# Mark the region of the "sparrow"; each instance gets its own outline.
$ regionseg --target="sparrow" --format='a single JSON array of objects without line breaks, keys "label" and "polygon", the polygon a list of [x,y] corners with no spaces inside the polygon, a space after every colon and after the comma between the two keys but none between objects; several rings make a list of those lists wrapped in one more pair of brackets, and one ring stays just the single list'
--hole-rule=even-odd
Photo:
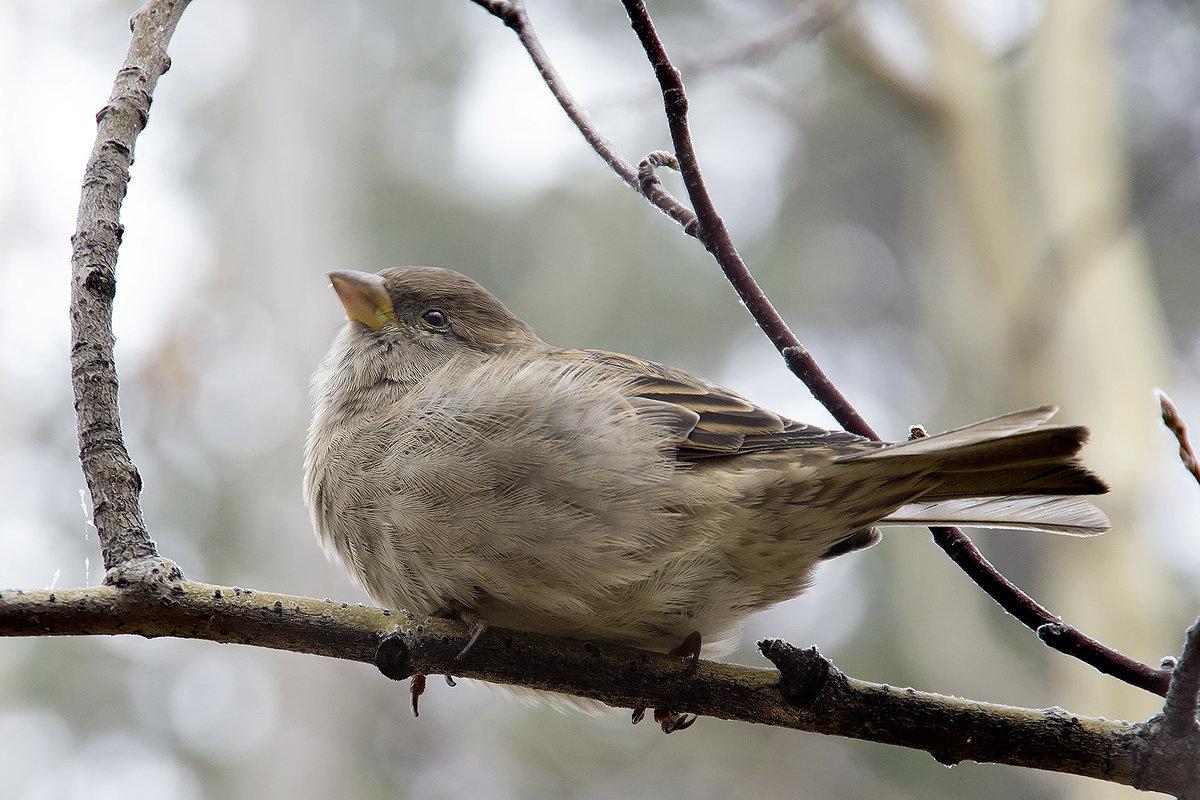
[{"label": "sparrow", "polygon": [[[319,541],[378,604],[420,615],[437,614],[471,621],[477,638],[488,625],[680,654],[728,651],[745,617],[805,592],[820,561],[871,546],[886,525],[970,525],[1086,536],[1108,530],[1108,518],[1080,496],[1104,493],[1108,487],[1076,458],[1089,433],[1085,427],[1046,424],[1057,409],[1047,406],[1012,413],[934,436],[884,443],[791,420],[685,371],[627,355],[551,346],[479,284],[455,271],[430,267],[400,267],[378,272],[335,271],[328,274],[348,318],[312,379],[312,418],[305,449],[304,495]],[[694,721],[663,710],[661,725],[678,730]]]}]

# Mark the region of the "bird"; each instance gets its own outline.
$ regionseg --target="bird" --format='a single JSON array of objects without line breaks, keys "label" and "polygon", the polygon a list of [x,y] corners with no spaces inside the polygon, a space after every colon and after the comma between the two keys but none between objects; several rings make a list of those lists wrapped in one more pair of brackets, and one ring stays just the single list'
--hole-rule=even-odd
[{"label": "bird", "polygon": [[[485,288],[457,271],[435,267],[393,267],[374,273],[338,269],[328,275],[348,318],[312,377],[312,417],[305,446],[303,492],[317,538],[377,604],[421,615],[456,617],[472,623],[474,640],[491,626],[688,655],[728,652],[745,617],[805,592],[820,562],[877,543],[881,526],[971,525],[1089,536],[1109,529],[1108,519],[1083,496],[1105,493],[1108,486],[1077,458],[1090,433],[1084,426],[1049,425],[1055,406],[1026,409],[928,437],[882,442],[789,419],[685,371],[626,354],[550,346]],[[655,715],[667,732],[688,726],[695,719],[664,710]]]}]

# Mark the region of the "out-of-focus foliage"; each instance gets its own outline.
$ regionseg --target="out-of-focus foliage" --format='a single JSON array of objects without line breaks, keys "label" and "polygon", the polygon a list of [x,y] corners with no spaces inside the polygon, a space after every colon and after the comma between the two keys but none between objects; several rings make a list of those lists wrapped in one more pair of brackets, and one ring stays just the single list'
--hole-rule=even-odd
[{"label": "out-of-focus foliage", "polygon": [[[842,389],[881,430],[899,438],[917,420],[937,430],[1035,402],[1062,401],[1064,418],[1097,428],[1089,458],[1112,476],[1115,529],[1104,541],[1061,541],[1021,534],[980,536],[989,557],[1068,619],[1146,661],[1177,650],[1197,606],[1200,546],[1189,540],[1200,506],[1156,424],[1152,385],[1162,383],[1200,426],[1199,105],[1200,20],[1186,3],[1092,4],[1077,35],[1062,35],[1062,4],[865,0],[846,28],[744,64],[706,68],[787,18],[792,2],[651,2],[663,38],[686,70],[698,149],[717,202],[758,279]],[[308,377],[342,317],[323,272],[435,263],[474,275],[553,343],[628,351],[695,370],[791,415],[827,424],[829,419],[782,367],[703,250],[606,172],[558,111],[509,31],[464,0],[326,2],[205,0],[186,12],[136,156],[119,271],[116,327],[126,436],[144,478],[147,519],[161,549],[195,579],[355,601],[364,599],[317,548],[298,496]],[[620,715],[599,719],[527,708],[477,686],[432,684],[419,721],[409,717],[405,690],[361,665],[197,642],[124,640],[0,641],[0,783],[5,797],[510,797],[767,796],[907,798],[1095,796],[1098,784],[998,767],[940,768],[925,754],[709,720],[669,739]],[[67,365],[68,236],[93,123],[124,51],[130,3],[93,0],[68,5],[27,2],[0,6],[0,85],[8,112],[0,142],[0,586],[95,585],[104,577],[81,503]],[[830,564],[813,593],[752,619],[738,661],[760,665],[751,643],[765,634],[818,645],[845,670],[867,679],[1002,702],[1144,719],[1159,705],[1046,651],[975,589],[919,532],[895,532],[873,550]],[[552,56],[597,123],[632,160],[669,145],[652,77],[617,3],[531,1],[529,10]],[[1091,128],[1060,142],[1078,120]]]}]

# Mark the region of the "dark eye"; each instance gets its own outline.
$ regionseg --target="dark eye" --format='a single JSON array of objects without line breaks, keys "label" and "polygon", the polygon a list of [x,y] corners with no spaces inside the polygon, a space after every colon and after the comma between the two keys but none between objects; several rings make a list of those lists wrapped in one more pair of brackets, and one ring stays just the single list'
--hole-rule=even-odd
[{"label": "dark eye", "polygon": [[426,324],[433,328],[444,329],[448,327],[448,318],[442,311],[434,309],[424,311],[421,318]]}]

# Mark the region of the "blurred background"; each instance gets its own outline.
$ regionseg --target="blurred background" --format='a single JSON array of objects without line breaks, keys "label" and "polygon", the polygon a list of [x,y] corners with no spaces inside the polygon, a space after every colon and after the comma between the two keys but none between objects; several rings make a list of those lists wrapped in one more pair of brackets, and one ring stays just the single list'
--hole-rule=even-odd
[{"label": "blurred background", "polygon": [[[980,546],[1013,580],[1088,633],[1148,663],[1175,652],[1200,607],[1200,494],[1180,466],[1152,394],[1161,385],[1200,429],[1200,101],[1200,17],[1192,4],[1162,0],[1077,3],[1001,0],[867,0],[814,42],[785,35],[799,5],[773,0],[649,3],[689,86],[696,144],[716,201],[757,278],[831,376],[884,435],[901,439],[913,422],[937,431],[1035,403],[1058,402],[1061,420],[1094,428],[1087,457],[1115,489],[1102,501],[1115,530],[1088,542],[1018,533],[979,533]],[[679,365],[808,422],[833,423],[783,367],[704,251],[611,175],[564,120],[509,30],[466,1],[205,0],[184,14],[134,167],[118,273],[116,325],[125,435],[145,481],[144,509],[158,547],[192,579],[349,601],[366,600],[317,547],[299,495],[309,376],[344,317],[323,273],[412,263],[449,266],[478,278],[551,343],[619,350]],[[409,715],[407,691],[363,665],[204,641],[83,638],[0,641],[0,788],[6,798],[424,797],[697,797],[1052,798],[1132,796],[1133,792],[1082,779],[969,763],[947,770],[924,753],[709,719],[670,738],[621,712],[599,719],[524,706],[478,685],[431,683],[419,721]],[[124,56],[133,1],[0,4],[0,283],[0,587],[97,586],[104,576],[78,464],[67,355],[70,234],[95,120]],[[895,530],[877,548],[828,564],[812,593],[751,619],[735,661],[765,667],[752,644],[767,634],[818,646],[852,676],[983,700],[1132,720],[1151,716],[1162,703],[1048,651],[976,589],[919,530]],[[617,2],[530,0],[530,13],[552,57],[600,127],[632,161],[669,145],[655,83]]]}]

